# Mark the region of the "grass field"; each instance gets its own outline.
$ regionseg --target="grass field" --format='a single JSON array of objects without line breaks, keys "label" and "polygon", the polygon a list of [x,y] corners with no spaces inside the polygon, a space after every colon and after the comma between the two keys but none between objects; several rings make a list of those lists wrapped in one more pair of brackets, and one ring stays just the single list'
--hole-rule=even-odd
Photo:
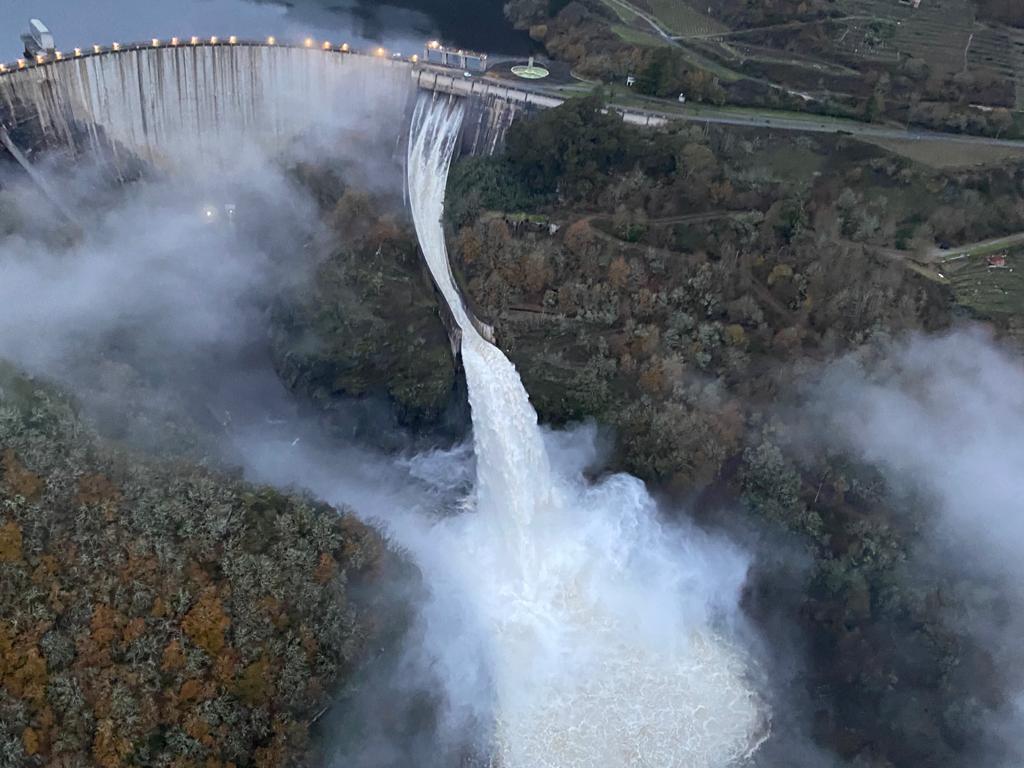
[{"label": "grass field", "polygon": [[603,0],[605,6],[613,10],[622,22],[627,25],[632,25],[642,20],[636,14],[624,7],[608,0]]},{"label": "grass field", "polygon": [[[654,30],[650,23],[624,6],[610,0],[603,0],[604,4],[615,12],[622,23],[611,25],[611,30],[623,40],[634,45],[641,45],[651,47],[666,47],[674,44]],[[742,75],[701,54],[689,47],[680,46],[679,50],[693,64],[710,71],[723,80],[730,82],[742,79]],[[647,0],[651,5],[663,6],[678,15],[677,22],[685,16],[693,22],[718,24],[713,20],[702,16],[680,0]],[[668,23],[659,16],[657,20],[660,25],[672,32]]]},{"label": "grass field", "polygon": [[947,267],[945,272],[959,304],[986,316],[1024,313],[1024,256],[1019,251],[1008,256],[1006,268],[993,268],[988,266],[987,258],[982,256],[970,257],[954,267]]},{"label": "grass field", "polygon": [[656,47],[666,47],[672,45],[669,41],[654,33],[647,33],[626,25],[616,24],[611,27],[613,32],[625,41],[636,45],[640,45]]},{"label": "grass field", "polygon": [[938,169],[963,168],[996,165],[1008,162],[1018,162],[1024,160],[1024,149],[976,144],[955,144],[936,141],[890,140],[877,140],[871,139],[870,143],[919,163]]},{"label": "grass field", "polygon": [[673,34],[683,36],[692,36],[714,34],[728,31],[728,27],[716,20],[696,10],[684,0],[646,0],[653,14],[663,26]]}]

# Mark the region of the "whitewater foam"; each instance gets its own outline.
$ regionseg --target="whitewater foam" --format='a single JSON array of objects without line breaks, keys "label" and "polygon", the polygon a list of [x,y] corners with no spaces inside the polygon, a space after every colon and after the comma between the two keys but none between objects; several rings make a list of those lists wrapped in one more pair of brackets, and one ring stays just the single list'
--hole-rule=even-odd
[{"label": "whitewater foam", "polygon": [[[660,768],[708,768],[726,766],[753,753],[766,736],[766,714],[762,701],[748,683],[745,657],[718,629],[736,607],[747,569],[747,559],[736,548],[693,529],[669,530],[659,522],[654,503],[641,482],[623,474],[589,486],[580,475],[552,465],[534,409],[512,363],[475,330],[451,274],[441,221],[448,172],[464,114],[460,102],[424,93],[417,104],[409,146],[408,181],[413,220],[428,265],[462,332],[461,348],[473,417],[476,477],[473,511],[441,521],[436,528],[448,559],[432,563],[444,571],[445,589],[457,589],[481,644],[493,696],[495,763],[503,768],[619,768],[649,766]],[[449,656],[446,680],[458,680],[460,658]]]}]

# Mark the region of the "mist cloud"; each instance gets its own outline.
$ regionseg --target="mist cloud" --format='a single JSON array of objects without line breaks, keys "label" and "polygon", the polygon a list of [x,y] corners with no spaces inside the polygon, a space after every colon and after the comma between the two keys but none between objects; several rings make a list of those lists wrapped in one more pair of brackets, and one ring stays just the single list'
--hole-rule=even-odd
[{"label": "mist cloud", "polygon": [[870,378],[854,359],[848,359],[831,368],[820,385],[819,401],[845,441],[867,461],[884,467],[895,482],[922,490],[935,501],[939,531],[983,559],[991,570],[1011,574],[1024,581],[1024,560],[1020,556],[1024,542],[1024,386],[1024,367],[981,330],[961,331],[941,337],[918,337],[893,345]]},{"label": "mist cloud", "polygon": [[[341,765],[457,765],[465,743],[485,734],[468,733],[463,720],[434,723],[444,689],[421,637],[430,630],[424,616],[401,615],[427,600],[419,573],[407,564],[414,546],[426,553],[431,524],[459,510],[471,479],[472,452],[467,445],[394,457],[328,438],[315,418],[308,417],[276,377],[268,354],[267,307],[290,286],[308,281],[320,256],[343,245],[344,233],[325,230],[316,200],[292,178],[291,165],[301,162],[335,172],[344,184],[401,196],[401,178],[394,160],[411,83],[390,73],[381,76],[354,60],[350,75],[300,137],[269,152],[250,136],[220,136],[162,166],[144,168],[143,177],[122,185],[101,157],[69,166],[61,156],[34,158],[82,226],[66,223],[13,162],[0,165],[0,357],[36,375],[58,380],[106,431],[145,449],[165,450],[180,430],[187,441],[203,431],[198,457],[219,465],[244,466],[250,480],[306,490],[338,505],[349,506],[389,536],[396,553],[370,599],[378,609],[374,617],[406,640],[391,638],[386,653],[370,652],[365,677],[347,711],[367,726],[354,742],[342,726],[328,736],[337,743]],[[475,650],[463,665],[470,676],[480,655]],[[175,146],[187,144],[189,136],[174,136]]]},{"label": "mist cloud", "polygon": [[988,722],[996,756],[985,757],[989,764],[1019,765],[1024,758],[1024,682],[1019,638],[1024,627],[1020,617],[1024,611],[1024,430],[1024,363],[984,331],[975,327],[936,337],[915,336],[831,365],[815,390],[812,409],[827,432],[831,430],[830,442],[881,468],[892,485],[924,499],[929,507],[922,542],[911,565],[918,570],[943,574],[953,585],[958,611],[947,619],[978,640],[990,652],[1010,701]]}]

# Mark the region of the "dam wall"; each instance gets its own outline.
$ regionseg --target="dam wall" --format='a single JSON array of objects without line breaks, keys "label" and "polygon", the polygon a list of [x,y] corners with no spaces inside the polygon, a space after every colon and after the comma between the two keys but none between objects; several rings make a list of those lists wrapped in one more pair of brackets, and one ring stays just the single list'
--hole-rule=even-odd
[{"label": "dam wall", "polygon": [[239,140],[278,146],[313,128],[342,128],[372,132],[398,132],[415,93],[411,62],[312,48],[248,44],[202,44],[194,45],[137,46],[124,50],[68,57],[4,73],[0,78],[0,120],[15,136],[23,126],[49,144],[85,151],[111,145],[156,163],[179,162],[190,156],[205,157],[218,146],[236,145]]},{"label": "dam wall", "polygon": [[[82,153],[90,152],[165,165],[236,160],[247,141],[276,150],[300,134],[321,133],[318,150],[331,141],[392,142],[399,156],[416,90],[432,91],[435,99],[462,99],[467,107],[457,154],[493,154],[502,146],[507,132],[517,115],[560,105],[563,99],[542,90],[423,65],[412,59],[351,53],[346,46],[287,45],[213,38],[208,41],[138,44],[62,54],[9,67],[0,65],[0,122],[14,142],[31,155],[35,146],[56,147]],[[622,111],[626,122],[648,126],[665,124],[664,118],[639,111]]]},{"label": "dam wall", "polygon": [[460,143],[457,149],[457,156],[472,155],[493,155],[504,146],[506,135],[513,122],[517,117],[530,111],[531,109],[519,103],[507,101],[492,94],[483,93],[464,98],[466,105],[465,119],[463,123]]},{"label": "dam wall", "polygon": [[[205,42],[166,44],[155,42],[93,51],[81,51],[0,69],[0,121],[17,145],[21,137],[31,136],[30,144],[84,151],[109,150],[159,164],[187,162],[192,157],[208,161],[217,148],[228,147],[237,155],[239,140],[279,146],[314,128],[325,132],[338,128],[381,139],[403,132],[416,90],[431,90],[437,98],[464,98],[467,108],[458,154],[492,154],[502,145],[508,128],[519,114],[559,106],[564,99],[527,87],[421,65],[414,60],[359,54],[331,47],[277,45],[258,42]],[[664,124],[664,118],[627,110],[622,115],[627,122],[648,126]]]}]

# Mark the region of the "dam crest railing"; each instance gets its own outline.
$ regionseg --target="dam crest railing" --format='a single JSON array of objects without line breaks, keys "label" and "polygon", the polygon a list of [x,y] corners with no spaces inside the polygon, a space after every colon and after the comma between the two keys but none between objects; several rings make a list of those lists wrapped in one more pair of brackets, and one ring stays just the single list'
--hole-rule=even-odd
[{"label": "dam crest railing", "polygon": [[191,37],[153,38],[149,41],[128,43],[113,42],[107,45],[94,44],[86,47],[77,47],[68,51],[58,50],[51,54],[41,54],[34,57],[17,58],[14,62],[0,63],[0,77],[23,71],[47,67],[63,62],[163,48],[256,47],[298,49],[328,53],[359,56],[394,61],[403,61],[413,65],[420,62],[419,54],[407,56],[378,47],[366,52],[347,43],[334,44],[329,41],[317,41],[310,37],[300,42],[281,42],[273,36],[262,39],[245,39],[234,36],[221,37],[217,36],[204,37],[192,36]]}]

